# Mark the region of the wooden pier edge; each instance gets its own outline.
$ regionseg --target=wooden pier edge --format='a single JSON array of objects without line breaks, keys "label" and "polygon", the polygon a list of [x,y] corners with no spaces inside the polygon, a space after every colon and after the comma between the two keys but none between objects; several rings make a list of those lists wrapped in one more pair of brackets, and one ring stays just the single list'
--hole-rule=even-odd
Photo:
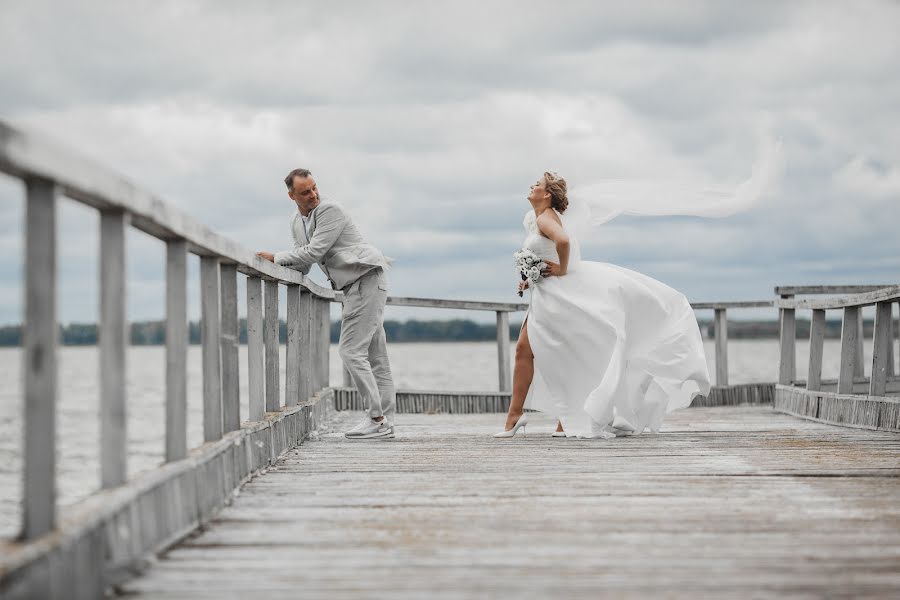
[{"label": "wooden pier edge", "polygon": [[173,545],[209,521],[230,499],[235,491],[286,452],[297,446],[321,426],[332,409],[333,392],[328,388],[305,403],[266,414],[263,420],[244,424],[243,428],[227,433],[217,441],[206,443],[190,452],[187,458],[166,464],[146,472],[122,486],[93,494],[64,513],[56,530],[29,543],[10,544],[0,560],[0,596],[6,600],[33,598],[102,598],[105,589],[132,577],[146,567],[150,556]]},{"label": "wooden pier edge", "polygon": [[882,397],[814,390],[779,384],[775,388],[774,409],[779,412],[823,423],[847,427],[894,432],[900,432],[900,397]]},{"label": "wooden pier edge", "polygon": [[[396,409],[398,413],[439,413],[454,414],[503,413],[508,410],[510,392],[500,392],[410,390],[401,390],[397,392]],[[697,396],[690,407],[735,406],[746,404],[772,404],[774,397],[774,383],[754,383],[725,386],[713,386],[708,397]],[[334,387],[334,409],[338,411],[365,409],[358,394],[353,387]]]}]

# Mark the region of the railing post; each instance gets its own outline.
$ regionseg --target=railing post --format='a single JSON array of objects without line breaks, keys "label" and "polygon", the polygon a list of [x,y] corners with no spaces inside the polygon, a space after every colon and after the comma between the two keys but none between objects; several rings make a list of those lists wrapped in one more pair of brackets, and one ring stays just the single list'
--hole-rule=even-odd
[{"label": "railing post", "polygon": [[[795,309],[783,309],[780,310],[780,361],[779,376],[778,383],[785,385],[792,385],[796,379],[796,334]],[[781,295],[784,300],[794,296],[788,295]]]},{"label": "railing post", "polygon": [[300,340],[300,285],[287,285],[287,324],[285,390],[285,406],[296,406],[300,400],[300,355],[301,351]]},{"label": "railing post", "polygon": [[320,325],[321,329],[320,338],[320,349],[321,355],[320,370],[320,390],[330,386],[330,331],[331,327],[330,314],[330,301],[326,299],[322,299],[319,304],[321,313]]},{"label": "railing post", "polygon": [[838,385],[838,393],[845,394],[853,394],[853,387],[856,370],[855,364],[857,359],[858,317],[861,308],[857,306],[849,306],[844,309],[841,336],[841,358]]},{"label": "railing post", "polygon": [[310,304],[310,313],[309,317],[310,329],[310,352],[311,354],[309,378],[310,386],[310,396],[314,395],[318,393],[320,389],[320,379],[321,369],[320,365],[321,357],[320,346],[321,328],[320,324],[321,314],[318,297],[312,296]]},{"label": "railing post", "polygon": [[262,280],[258,277],[250,276],[247,279],[247,329],[248,365],[249,419],[253,421],[263,420],[265,413],[265,359]]},{"label": "railing post", "polygon": [[187,307],[187,243],[183,240],[168,240],[167,245],[166,272],[166,444],[166,462],[181,460],[187,456],[187,437],[186,430],[187,408],[187,350],[188,338]]},{"label": "railing post", "polygon": [[873,362],[869,392],[869,396],[885,396],[886,388],[888,373],[889,350],[893,342],[891,338],[892,331],[892,302],[880,302],[876,306],[875,328],[873,339]]},{"label": "railing post", "polygon": [[299,382],[299,391],[301,402],[306,402],[312,396],[312,374],[314,349],[312,344],[311,325],[311,317],[313,298],[312,294],[306,291],[302,291],[300,296],[299,315],[299,333],[300,357],[299,371],[300,375]]},{"label": "railing post", "polygon": [[219,261],[217,257],[204,256],[200,258],[202,367],[203,375],[203,425],[205,442],[215,441],[221,438],[223,433],[220,344],[220,302]]},{"label": "railing post", "polygon": [[499,390],[502,392],[509,392],[511,388],[510,355],[509,313],[504,311],[496,311],[498,358]]},{"label": "railing post", "polygon": [[126,365],[127,336],[126,313],[125,237],[126,217],[123,211],[100,211],[100,324],[98,333],[100,372],[100,441],[101,487],[105,489],[118,486],[127,481]]},{"label": "railing post", "polygon": [[264,337],[265,347],[265,407],[267,412],[277,411],[280,406],[279,371],[279,348],[280,342],[279,335],[278,298],[278,282],[266,280],[265,285],[265,333]]},{"label": "railing post", "polygon": [[25,318],[23,332],[24,362],[24,426],[23,513],[22,538],[26,541],[34,539],[52,530],[55,526],[56,497],[55,474],[56,439],[57,353],[58,326],[57,322],[56,249],[56,188],[52,181],[29,178],[26,182],[27,196],[26,206],[25,279]]},{"label": "railing post", "polygon": [[728,359],[727,346],[728,342],[727,321],[727,313],[725,308],[715,309],[714,330],[715,339],[716,373],[716,386],[728,386]]},{"label": "railing post", "polygon": [[887,365],[887,376],[890,378],[894,376],[895,372],[895,364],[894,366],[895,359],[894,346],[895,332],[893,316],[893,303],[891,303],[891,314],[888,334],[889,338]]},{"label": "railing post", "polygon": [[221,338],[223,428],[224,432],[234,431],[240,429],[240,394],[239,371],[239,328],[237,290],[237,268],[235,264],[221,264],[220,268],[221,286]]},{"label": "railing post", "polygon": [[857,323],[857,331],[856,354],[854,365],[854,377],[864,377],[864,324],[862,307],[858,310]]},{"label": "railing post", "polygon": [[809,359],[807,383],[807,390],[812,391],[819,391],[821,387],[822,363],[823,358],[824,338],[826,326],[826,310],[814,309],[812,315],[810,334],[810,342]]}]

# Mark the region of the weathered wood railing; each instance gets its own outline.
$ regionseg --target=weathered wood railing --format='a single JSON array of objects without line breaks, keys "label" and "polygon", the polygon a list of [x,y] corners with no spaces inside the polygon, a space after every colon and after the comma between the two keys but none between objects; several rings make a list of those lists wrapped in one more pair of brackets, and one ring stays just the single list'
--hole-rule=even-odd
[{"label": "weathered wood railing", "polygon": [[[183,535],[205,518],[248,476],[300,441],[321,414],[322,407],[309,398],[328,387],[330,304],[341,296],[314,284],[298,272],[259,259],[250,251],[202,226],[177,209],[110,172],[33,135],[15,129],[0,121],[0,171],[23,180],[26,192],[25,220],[24,417],[24,480],[21,540],[0,561],[0,596],[99,598],[114,569],[122,567],[175,536]],[[100,217],[100,457],[102,490],[124,489],[81,521],[58,527],[56,500],[57,308],[57,201],[61,194],[98,210]],[[136,482],[128,483],[126,419],[126,227],[132,226],[166,242],[166,383],[165,466]],[[200,256],[204,447],[189,454],[187,446],[187,254]],[[241,429],[238,366],[238,272],[247,276],[249,422]],[[280,406],[279,372],[278,285],[287,286],[287,323],[285,409]]]},{"label": "weathered wood railing", "polygon": [[[389,297],[387,304],[391,306],[416,307],[439,309],[488,311],[496,312],[499,393],[484,391],[475,392],[432,390],[399,390],[397,398],[397,409],[401,412],[439,411],[456,412],[484,412],[505,411],[508,406],[511,383],[511,347],[509,313],[528,311],[529,305],[524,303],[507,303],[429,298]],[[773,300],[761,301],[715,302],[698,302],[690,304],[694,310],[713,310],[715,317],[714,323],[716,384],[709,397],[696,399],[695,406],[729,405],[747,403],[771,403],[774,390],[774,383],[758,383],[730,386],[728,382],[728,310],[773,308]],[[355,392],[348,371],[344,368],[343,387],[336,389],[335,404],[338,409],[363,409],[362,402]]]},{"label": "weathered wood railing", "polygon": [[704,302],[692,303],[691,305],[694,310],[714,310],[715,364],[715,377],[714,381],[716,386],[728,386],[728,342],[727,311],[739,309],[770,308],[774,305],[773,301],[763,301],[712,302],[708,303]]},{"label": "weathered wood railing", "polygon": [[[900,301],[900,286],[819,286],[775,288],[781,298],[775,304],[779,308],[781,326],[779,382],[776,388],[775,405],[779,410],[824,421],[848,425],[900,431],[900,399],[886,397],[900,391],[900,380],[894,376],[893,326],[892,305]],[[823,389],[830,386],[822,379],[823,351],[827,310],[842,310],[840,368],[834,391]],[[812,310],[810,333],[808,375],[805,385],[796,378],[796,310]],[[875,306],[872,370],[869,379],[864,376],[862,307]],[[844,294],[832,297],[797,299],[796,295],[816,295],[820,294]]]}]

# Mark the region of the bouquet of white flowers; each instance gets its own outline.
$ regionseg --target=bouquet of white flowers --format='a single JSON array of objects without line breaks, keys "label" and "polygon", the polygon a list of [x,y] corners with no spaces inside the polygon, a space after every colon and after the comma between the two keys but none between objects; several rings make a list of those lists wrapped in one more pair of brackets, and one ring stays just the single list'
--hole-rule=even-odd
[{"label": "bouquet of white flowers", "polygon": [[[523,281],[528,281],[530,286],[536,284],[541,277],[542,272],[548,265],[530,249],[524,248],[514,253],[517,268]],[[524,294],[521,290],[518,293],[520,297]]]}]

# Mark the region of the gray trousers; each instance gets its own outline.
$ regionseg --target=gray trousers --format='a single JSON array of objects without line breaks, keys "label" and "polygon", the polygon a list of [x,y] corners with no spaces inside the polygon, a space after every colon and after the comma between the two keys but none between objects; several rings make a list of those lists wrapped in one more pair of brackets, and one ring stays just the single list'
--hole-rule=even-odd
[{"label": "gray trousers", "polygon": [[372,419],[384,416],[386,421],[392,423],[394,418],[396,395],[387,353],[385,332],[383,326],[384,312],[387,296],[387,286],[383,270],[377,267],[343,289],[344,297],[339,353],[344,365],[348,370],[363,402],[368,404],[368,414]]}]

